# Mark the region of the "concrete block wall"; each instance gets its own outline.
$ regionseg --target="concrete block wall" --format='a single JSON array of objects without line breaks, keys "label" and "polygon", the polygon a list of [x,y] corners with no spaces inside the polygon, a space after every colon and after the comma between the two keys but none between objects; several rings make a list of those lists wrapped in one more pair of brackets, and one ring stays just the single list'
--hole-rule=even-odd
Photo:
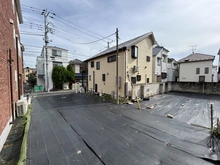
[{"label": "concrete block wall", "polygon": [[214,94],[220,94],[220,83],[203,83],[187,82],[172,82],[171,86],[171,91],[189,92],[201,93]]}]

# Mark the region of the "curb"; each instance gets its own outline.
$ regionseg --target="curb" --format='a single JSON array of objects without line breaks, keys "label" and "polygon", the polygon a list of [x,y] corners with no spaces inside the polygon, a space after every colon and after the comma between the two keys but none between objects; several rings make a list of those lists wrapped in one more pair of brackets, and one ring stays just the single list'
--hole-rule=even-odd
[{"label": "curb", "polygon": [[29,130],[30,125],[30,121],[31,117],[30,115],[32,108],[32,104],[30,104],[28,108],[28,111],[26,115],[24,116],[28,119],[27,120],[24,133],[23,139],[20,152],[20,157],[17,165],[26,165],[27,161],[26,163],[27,157],[27,138]]}]

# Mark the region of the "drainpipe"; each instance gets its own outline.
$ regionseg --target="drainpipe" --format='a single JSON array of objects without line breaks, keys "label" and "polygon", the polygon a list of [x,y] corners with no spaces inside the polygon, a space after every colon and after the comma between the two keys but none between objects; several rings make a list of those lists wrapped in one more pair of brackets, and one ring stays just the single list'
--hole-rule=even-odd
[{"label": "drainpipe", "polygon": [[[12,51],[13,50],[9,49],[9,58],[10,72],[10,84],[11,98],[11,103],[12,117],[12,121],[13,123],[15,119],[14,116],[14,106],[13,91],[13,87],[12,72],[12,61],[13,63],[12,55]],[[12,124],[11,122],[10,124]]]},{"label": "drainpipe", "polygon": [[17,76],[18,90],[18,99],[20,100],[21,91],[20,90],[20,77],[19,64],[19,58],[18,45],[18,37],[16,37],[16,48],[17,62]]}]

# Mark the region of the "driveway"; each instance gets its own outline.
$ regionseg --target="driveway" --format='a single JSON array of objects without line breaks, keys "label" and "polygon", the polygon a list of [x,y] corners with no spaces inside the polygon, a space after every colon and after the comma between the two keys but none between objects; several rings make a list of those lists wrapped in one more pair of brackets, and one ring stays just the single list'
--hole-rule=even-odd
[{"label": "driveway", "polygon": [[[136,165],[181,164],[196,164],[204,165],[212,164],[219,159],[218,147],[212,152],[212,144],[214,137],[210,137],[208,129],[190,125],[185,122],[174,119],[170,119],[160,113],[156,114],[156,109],[149,110],[145,109],[146,104],[153,104],[153,98],[148,102],[141,102],[143,110],[138,110],[135,104],[131,105],[116,105],[97,97],[84,94],[65,94],[67,95],[49,96],[34,98],[31,116],[31,123],[28,138],[28,143],[27,164],[34,165],[43,165],[47,164],[56,165],[82,165],[86,164],[91,165],[96,164],[113,165],[111,164],[126,165]],[[171,94],[161,96],[171,97]],[[172,97],[177,97],[175,92]],[[162,101],[159,105],[162,106]]]}]

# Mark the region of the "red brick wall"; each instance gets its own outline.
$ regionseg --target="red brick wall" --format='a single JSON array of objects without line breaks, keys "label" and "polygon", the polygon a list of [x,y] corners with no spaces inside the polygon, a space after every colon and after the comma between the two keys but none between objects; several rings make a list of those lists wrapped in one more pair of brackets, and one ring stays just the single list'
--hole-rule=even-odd
[{"label": "red brick wall", "polygon": [[[15,82],[15,70],[17,70],[17,53],[16,48],[14,44],[13,33],[13,25],[14,25],[15,31],[15,32],[18,36],[18,38],[20,38],[17,24],[17,21],[16,6],[14,2],[15,15],[13,12],[12,7],[12,1],[10,0],[0,0],[0,54],[0,136],[6,125],[12,114],[11,113],[11,99],[10,78],[10,69],[8,59],[9,61],[9,49],[13,50],[12,51],[13,64],[12,67],[12,77],[13,89],[12,89],[14,97],[14,103],[18,102],[18,91],[15,90],[16,85]],[[22,59],[20,56],[18,59],[19,61],[20,72],[22,75]],[[14,23],[15,24],[10,24],[10,18]],[[23,85],[19,87],[23,90]],[[22,91],[21,95],[24,92]],[[15,104],[14,105],[15,108]]]}]

